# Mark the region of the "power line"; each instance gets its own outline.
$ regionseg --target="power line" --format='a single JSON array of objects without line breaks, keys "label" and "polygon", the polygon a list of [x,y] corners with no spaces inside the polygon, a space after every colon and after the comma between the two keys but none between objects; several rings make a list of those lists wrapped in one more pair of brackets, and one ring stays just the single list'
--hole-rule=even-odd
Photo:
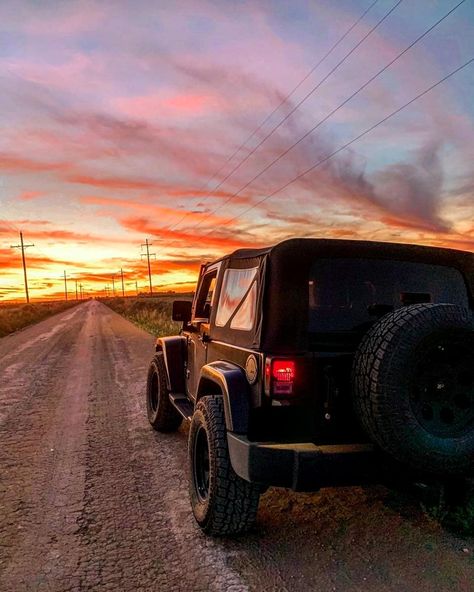
[{"label": "power line", "polygon": [[[309,97],[313,95],[330,76],[343,64],[390,15],[404,0],[398,0],[389,10],[384,16],[380,18],[377,22],[344,56],[298,103],[291,109],[279,123],[275,125],[239,163],[228,173],[212,191],[211,195],[245,163],[258,149],[261,146],[282,126]],[[233,195],[217,208],[208,214],[199,222],[190,228],[195,228],[207,219],[216,211],[228,203],[235,196]]]},{"label": "power line", "polygon": [[27,274],[25,255],[25,249],[36,245],[32,244],[24,244],[23,238],[23,234],[20,230],[20,245],[10,245],[11,248],[17,248],[21,249],[22,257],[22,261],[24,276],[25,294],[27,303],[30,303],[29,296]]},{"label": "power line", "polygon": [[[247,208],[238,215],[229,219],[221,224],[226,225],[236,220],[266,201],[278,193],[279,193],[298,180],[314,170],[345,149],[381,125],[425,95],[454,75],[465,68],[469,65],[474,62],[474,57],[466,62],[423,91],[379,121],[368,128],[358,135],[353,138],[307,169],[293,178],[289,181],[261,199],[251,206]],[[205,236],[211,232],[202,234]]]},{"label": "power line", "polygon": [[[377,4],[379,0],[374,0],[343,34],[318,61],[280,102],[265,118],[225,161],[221,166],[206,182],[200,189],[202,192],[209,184],[226,166],[248,143],[265,125],[271,118],[295,93],[302,85],[332,53],[352,31],[362,20],[373,7]],[[176,222],[167,230],[173,230],[191,213],[188,211]],[[223,179],[220,184],[213,189],[210,195],[204,197],[202,201],[205,202],[226,179]]]},{"label": "power line", "polygon": [[229,197],[226,201],[222,203],[208,214],[205,218],[201,219],[193,228],[200,226],[206,219],[227,205],[232,199],[236,197],[250,185],[259,178],[305,139],[356,96],[396,62],[406,53],[418,43],[467,0],[462,0],[420,35],[395,57],[354,92],[330,112],[314,126],[278,156],[274,159]]},{"label": "power line", "polygon": [[9,221],[2,216],[0,216],[0,219],[4,221],[8,227],[16,232],[20,232],[19,228],[14,224],[10,221]]}]

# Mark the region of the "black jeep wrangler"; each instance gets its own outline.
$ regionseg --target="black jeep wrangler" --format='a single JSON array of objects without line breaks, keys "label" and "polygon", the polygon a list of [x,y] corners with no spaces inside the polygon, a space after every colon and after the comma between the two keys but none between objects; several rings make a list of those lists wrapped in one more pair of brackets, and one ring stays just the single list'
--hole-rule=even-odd
[{"label": "black jeep wrangler", "polygon": [[217,535],[246,531],[255,520],[260,494],[268,486],[281,486],[301,491],[342,484],[358,484],[370,478],[374,457],[391,460],[408,469],[445,477],[465,477],[474,473],[474,254],[460,251],[401,244],[321,239],[290,239],[267,249],[242,249],[202,267],[193,302],[177,301],[173,303],[173,319],[184,323],[180,336],[158,338],[147,381],[147,414],[152,427],[163,432],[176,430],[184,418],[190,422],[188,449],[191,505],[197,522],[206,533]]}]

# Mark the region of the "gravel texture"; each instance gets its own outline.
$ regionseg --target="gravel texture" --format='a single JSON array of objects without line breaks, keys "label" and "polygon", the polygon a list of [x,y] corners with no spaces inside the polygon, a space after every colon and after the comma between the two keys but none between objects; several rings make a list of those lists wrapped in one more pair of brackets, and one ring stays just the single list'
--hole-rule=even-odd
[{"label": "gravel texture", "polygon": [[262,495],[255,532],[235,539],[210,539],[201,534],[194,521],[188,499],[186,465],[187,425],[174,434],[153,433],[146,419],[144,388],[148,363],[153,354],[153,338],[95,300],[91,301],[0,340],[0,588],[1,592],[90,590],[131,591],[312,591],[471,591],[474,578],[474,540],[454,537],[426,518],[414,501],[380,487],[328,489],[315,494],[298,494],[274,488]]}]

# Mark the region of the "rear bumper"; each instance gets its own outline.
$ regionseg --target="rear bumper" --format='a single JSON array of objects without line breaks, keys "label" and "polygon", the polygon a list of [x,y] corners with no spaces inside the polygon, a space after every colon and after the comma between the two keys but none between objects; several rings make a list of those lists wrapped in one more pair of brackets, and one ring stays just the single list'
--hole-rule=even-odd
[{"label": "rear bumper", "polygon": [[251,442],[244,436],[228,432],[227,436],[230,457],[233,469],[239,476],[247,481],[290,488],[296,491],[313,491],[322,487],[360,484],[374,481],[375,457],[374,448],[371,444],[318,445],[307,443],[278,444]]}]

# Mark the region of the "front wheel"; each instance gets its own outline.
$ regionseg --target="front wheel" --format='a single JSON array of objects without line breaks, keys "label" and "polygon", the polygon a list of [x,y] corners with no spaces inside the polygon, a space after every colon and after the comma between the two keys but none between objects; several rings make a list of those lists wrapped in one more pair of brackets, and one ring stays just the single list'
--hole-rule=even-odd
[{"label": "front wheel", "polygon": [[204,532],[213,536],[236,534],[247,531],[255,523],[261,489],[259,485],[250,483],[239,477],[232,468],[228,451],[225,421],[222,397],[216,396],[206,396],[201,399],[196,407],[191,423],[189,435],[188,452],[190,475],[189,489],[192,508],[196,520]]}]

